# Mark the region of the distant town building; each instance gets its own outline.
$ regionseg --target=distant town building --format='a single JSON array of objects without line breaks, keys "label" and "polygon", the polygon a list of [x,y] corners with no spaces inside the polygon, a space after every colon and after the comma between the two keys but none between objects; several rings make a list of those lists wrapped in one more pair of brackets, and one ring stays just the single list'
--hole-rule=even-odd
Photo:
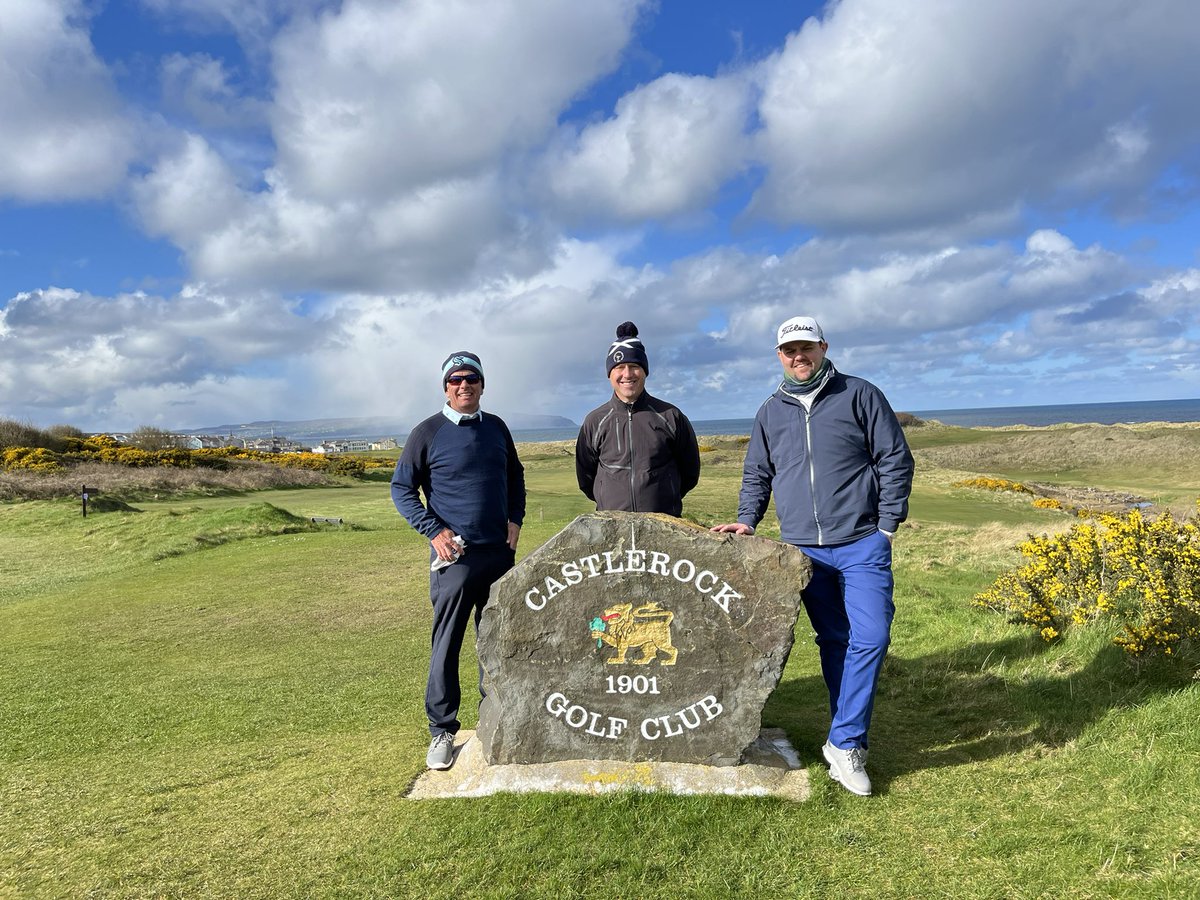
[{"label": "distant town building", "polygon": [[279,436],[242,441],[244,449],[253,450],[260,452],[277,454],[288,453],[308,452],[309,448],[299,443]]},{"label": "distant town building", "polygon": [[371,442],[365,439],[332,439],[323,442],[319,445],[313,448],[312,452],[328,454],[333,453],[367,452],[378,448]]},{"label": "distant town building", "polygon": [[232,446],[240,446],[241,442],[217,435],[172,435],[179,447],[190,450],[215,449]]},{"label": "distant town building", "polygon": [[[400,445],[396,440],[390,437],[373,440],[363,438],[345,439],[328,439],[315,446],[300,443],[278,435],[266,437],[248,438],[238,437],[232,434],[226,436],[215,435],[171,434],[175,446],[189,450],[214,449],[229,447],[273,454],[304,453],[331,454],[396,450]],[[129,443],[133,436],[123,433],[112,433],[112,437],[120,443]]]}]

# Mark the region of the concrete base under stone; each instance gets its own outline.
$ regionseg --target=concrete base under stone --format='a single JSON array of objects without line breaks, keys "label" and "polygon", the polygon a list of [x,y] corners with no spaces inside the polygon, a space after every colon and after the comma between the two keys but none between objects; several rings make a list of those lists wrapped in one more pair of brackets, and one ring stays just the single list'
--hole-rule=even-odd
[{"label": "concrete base under stone", "polygon": [[742,796],[773,796],[799,802],[810,798],[808,775],[782,729],[763,729],[758,739],[746,753],[746,762],[736,766],[718,767],[686,763],[662,762],[629,762],[610,760],[580,760],[524,765],[488,765],[474,731],[462,731],[457,734],[453,767],[443,771],[425,770],[406,796],[410,799],[487,796],[494,793],[557,792],[597,794],[623,790],[691,795],[696,794],[716,794]]}]

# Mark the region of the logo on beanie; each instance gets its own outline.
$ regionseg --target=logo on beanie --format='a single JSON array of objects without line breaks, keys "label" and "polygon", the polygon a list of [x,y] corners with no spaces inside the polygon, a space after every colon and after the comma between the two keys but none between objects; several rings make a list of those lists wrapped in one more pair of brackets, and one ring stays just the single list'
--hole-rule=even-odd
[{"label": "logo on beanie", "polygon": [[610,344],[606,358],[606,373],[610,374],[617,365],[636,365],[640,367],[648,374],[649,367],[645,349],[639,337],[636,325],[631,322],[625,322],[616,328],[616,339]]},{"label": "logo on beanie", "polygon": [[477,364],[475,360],[471,357],[465,356],[453,356],[450,362],[456,367],[460,367],[466,365],[471,365],[473,366]]}]

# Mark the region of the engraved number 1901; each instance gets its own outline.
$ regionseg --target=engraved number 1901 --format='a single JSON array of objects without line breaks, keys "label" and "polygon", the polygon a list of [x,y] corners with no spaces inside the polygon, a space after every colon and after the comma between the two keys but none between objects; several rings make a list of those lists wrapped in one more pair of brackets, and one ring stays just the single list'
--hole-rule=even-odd
[{"label": "engraved number 1901", "polygon": [[613,676],[606,677],[607,685],[606,694],[626,694],[633,693],[641,695],[648,694],[659,694],[657,676],[646,676],[642,675],[632,676],[627,675]]}]

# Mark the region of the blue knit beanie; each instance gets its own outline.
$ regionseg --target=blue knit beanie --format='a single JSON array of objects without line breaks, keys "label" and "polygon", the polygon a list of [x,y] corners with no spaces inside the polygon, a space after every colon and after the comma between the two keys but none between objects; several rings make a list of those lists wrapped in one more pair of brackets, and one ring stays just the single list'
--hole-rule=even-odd
[{"label": "blue knit beanie", "polygon": [[616,366],[622,364],[635,364],[640,366],[648,376],[649,372],[648,358],[643,344],[638,338],[638,329],[634,323],[627,321],[618,326],[616,330],[616,339],[610,346],[606,359],[606,376]]}]

